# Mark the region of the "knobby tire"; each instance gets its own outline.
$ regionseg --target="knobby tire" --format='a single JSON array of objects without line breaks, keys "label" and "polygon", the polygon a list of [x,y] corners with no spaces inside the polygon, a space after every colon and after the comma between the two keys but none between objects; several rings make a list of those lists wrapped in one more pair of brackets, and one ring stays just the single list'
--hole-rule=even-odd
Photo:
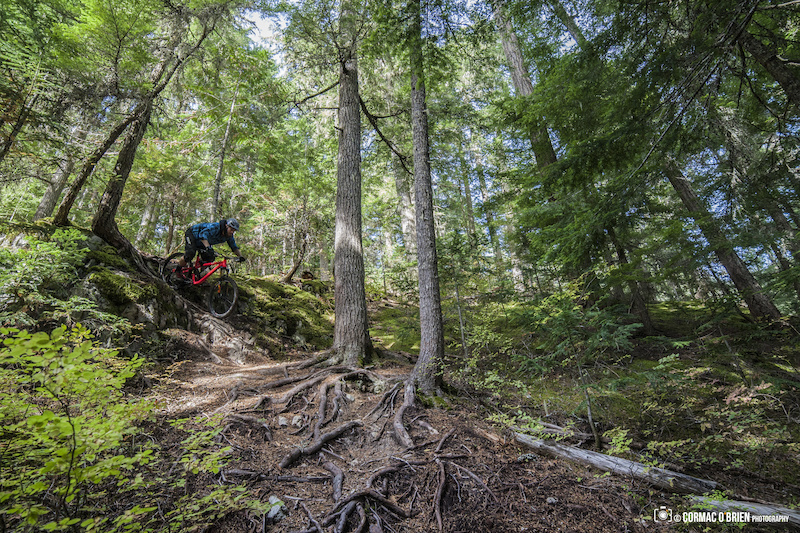
[{"label": "knobby tire", "polygon": [[161,268],[161,276],[164,282],[173,287],[177,287],[181,285],[181,280],[177,278],[176,270],[179,266],[179,260],[184,254],[181,252],[175,252],[169,256]]},{"label": "knobby tire", "polygon": [[231,314],[234,309],[238,299],[238,288],[234,280],[228,277],[222,277],[212,285],[211,289],[208,295],[208,307],[211,314],[218,318],[224,318]]}]

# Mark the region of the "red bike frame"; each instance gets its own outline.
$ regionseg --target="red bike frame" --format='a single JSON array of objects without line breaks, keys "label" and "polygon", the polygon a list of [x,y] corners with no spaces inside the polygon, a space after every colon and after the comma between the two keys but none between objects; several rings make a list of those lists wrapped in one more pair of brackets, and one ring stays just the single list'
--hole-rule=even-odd
[{"label": "red bike frame", "polygon": [[[198,254],[198,256],[193,267],[188,266],[184,268],[191,271],[192,281],[193,285],[198,285],[203,283],[213,274],[222,268],[227,269],[227,258],[223,256],[223,260],[206,263],[203,263],[201,258]],[[196,273],[202,272],[203,269],[213,266],[213,268],[206,273],[203,277],[198,280],[196,277]]]}]

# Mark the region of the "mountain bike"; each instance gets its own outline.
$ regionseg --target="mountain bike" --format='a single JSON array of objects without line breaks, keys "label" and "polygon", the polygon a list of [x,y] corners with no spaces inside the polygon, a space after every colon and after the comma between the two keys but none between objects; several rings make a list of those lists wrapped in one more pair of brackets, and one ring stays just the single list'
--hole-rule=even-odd
[{"label": "mountain bike", "polygon": [[[204,263],[199,253],[194,265],[180,266],[179,259],[183,256],[183,252],[175,252],[168,257],[161,268],[161,276],[165,283],[176,289],[191,285],[195,286],[203,284],[218,270],[221,274],[220,278],[212,285],[207,297],[208,308],[213,317],[224,318],[231,314],[236,304],[238,297],[238,287],[234,280],[228,276],[229,270],[233,270],[233,265],[229,265],[228,260],[240,262],[242,258],[217,255],[222,259],[211,262]],[[183,274],[182,278],[179,273]]]}]

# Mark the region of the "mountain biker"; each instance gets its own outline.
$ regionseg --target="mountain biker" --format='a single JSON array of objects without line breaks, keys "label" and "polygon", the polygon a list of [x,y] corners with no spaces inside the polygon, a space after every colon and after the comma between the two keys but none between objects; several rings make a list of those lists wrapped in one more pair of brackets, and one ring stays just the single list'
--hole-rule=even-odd
[{"label": "mountain biker", "polygon": [[[185,254],[179,261],[181,268],[190,265],[198,250],[203,261],[207,263],[215,261],[216,255],[212,245],[227,242],[230,248],[240,261],[245,261],[234,238],[234,234],[239,228],[239,222],[234,218],[222,219],[217,223],[213,222],[201,223],[190,226],[185,233]],[[178,277],[184,277],[182,272],[178,271]]]}]

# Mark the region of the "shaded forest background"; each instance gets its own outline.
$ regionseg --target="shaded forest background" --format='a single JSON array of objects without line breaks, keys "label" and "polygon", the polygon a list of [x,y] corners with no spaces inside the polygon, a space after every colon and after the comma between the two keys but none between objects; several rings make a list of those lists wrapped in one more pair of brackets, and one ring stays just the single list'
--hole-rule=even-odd
[{"label": "shaded forest background", "polygon": [[[552,2],[517,4],[425,3],[421,41],[412,39],[408,6],[366,3],[358,6],[357,44],[364,123],[361,156],[365,264],[368,283],[391,292],[413,291],[415,251],[408,59],[416,42],[424,55],[437,233],[446,298],[461,284],[465,296],[501,290],[530,295],[547,295],[565,279],[587,278],[588,298],[627,305],[648,328],[645,302],[697,298],[730,308],[745,300],[755,318],[794,314],[798,304],[796,213],[798,74],[796,60],[796,2]],[[109,184],[128,164],[113,221],[136,248],[162,256],[179,246],[180,235],[191,223],[234,215],[244,224],[239,238],[249,253],[254,274],[287,272],[297,260],[326,280],[332,271],[333,214],[336,167],[336,89],[342,44],[337,5],[311,2],[275,6],[204,2],[182,6],[152,2],[13,2],[3,4],[1,210],[10,221],[46,218],[90,226]],[[256,41],[252,20],[271,30]],[[140,144],[124,140],[136,130]]]}]

